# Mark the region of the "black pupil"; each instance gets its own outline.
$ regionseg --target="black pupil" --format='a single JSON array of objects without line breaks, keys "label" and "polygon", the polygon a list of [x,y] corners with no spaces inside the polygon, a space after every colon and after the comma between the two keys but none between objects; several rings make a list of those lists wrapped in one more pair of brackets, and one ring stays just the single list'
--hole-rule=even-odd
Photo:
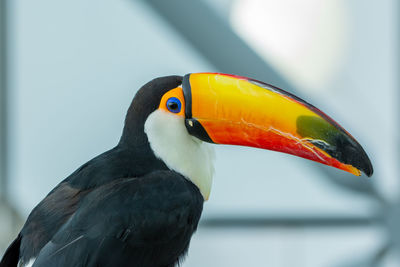
[{"label": "black pupil", "polygon": [[169,104],[169,108],[173,110],[176,110],[178,108],[178,104],[175,102],[170,102]]}]

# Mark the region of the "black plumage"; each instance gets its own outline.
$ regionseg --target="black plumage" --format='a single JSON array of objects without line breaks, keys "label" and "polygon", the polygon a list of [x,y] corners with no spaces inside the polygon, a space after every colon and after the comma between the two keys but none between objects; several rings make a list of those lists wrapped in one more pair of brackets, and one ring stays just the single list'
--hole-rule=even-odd
[{"label": "black plumage", "polygon": [[174,264],[188,247],[190,238],[196,228],[202,210],[203,200],[197,188],[185,178],[179,174],[172,171],[155,171],[140,178],[123,178],[99,187],[92,191],[83,199],[74,215],[69,219],[45,246],[41,251],[33,266],[174,266]]},{"label": "black plumage", "polygon": [[16,266],[18,261],[25,264],[32,258],[37,258],[34,267],[49,266],[137,266],[150,267],[174,266],[188,248],[191,235],[196,229],[202,210],[204,199],[195,185],[180,174],[170,170],[161,160],[156,157],[151,149],[144,130],[144,124],[148,115],[157,109],[163,94],[181,84],[182,76],[169,76],[152,80],[140,89],[129,107],[122,136],[117,146],[84,164],[52,190],[32,211],[18,237],[9,248],[0,263],[0,267]]}]

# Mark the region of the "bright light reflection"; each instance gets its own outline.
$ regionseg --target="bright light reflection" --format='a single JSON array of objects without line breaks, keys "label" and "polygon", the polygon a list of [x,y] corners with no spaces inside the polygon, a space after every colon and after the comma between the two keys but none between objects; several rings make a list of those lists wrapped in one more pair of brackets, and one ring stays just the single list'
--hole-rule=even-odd
[{"label": "bright light reflection", "polygon": [[334,77],[345,57],[345,53],[347,30],[347,16],[345,6],[341,0],[327,0],[323,1],[317,0],[283,0],[277,1],[255,0],[236,0],[232,6],[231,21],[233,27],[258,53],[274,65],[294,83],[308,90],[320,90]]}]

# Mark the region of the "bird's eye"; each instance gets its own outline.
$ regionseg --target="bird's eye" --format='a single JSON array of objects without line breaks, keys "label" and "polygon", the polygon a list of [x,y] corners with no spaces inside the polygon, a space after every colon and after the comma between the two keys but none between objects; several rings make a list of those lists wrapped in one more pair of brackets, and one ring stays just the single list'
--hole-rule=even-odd
[{"label": "bird's eye", "polygon": [[179,113],[181,109],[181,103],[179,99],[174,97],[172,97],[168,99],[166,105],[168,110],[174,113]]}]

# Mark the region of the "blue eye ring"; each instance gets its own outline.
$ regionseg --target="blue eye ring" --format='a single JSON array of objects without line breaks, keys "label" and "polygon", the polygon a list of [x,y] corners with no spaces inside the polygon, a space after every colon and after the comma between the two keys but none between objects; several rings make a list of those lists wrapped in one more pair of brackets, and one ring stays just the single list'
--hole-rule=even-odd
[{"label": "blue eye ring", "polygon": [[179,113],[181,111],[181,107],[182,105],[179,99],[175,97],[172,97],[168,99],[166,103],[166,106],[169,111],[173,113]]}]

